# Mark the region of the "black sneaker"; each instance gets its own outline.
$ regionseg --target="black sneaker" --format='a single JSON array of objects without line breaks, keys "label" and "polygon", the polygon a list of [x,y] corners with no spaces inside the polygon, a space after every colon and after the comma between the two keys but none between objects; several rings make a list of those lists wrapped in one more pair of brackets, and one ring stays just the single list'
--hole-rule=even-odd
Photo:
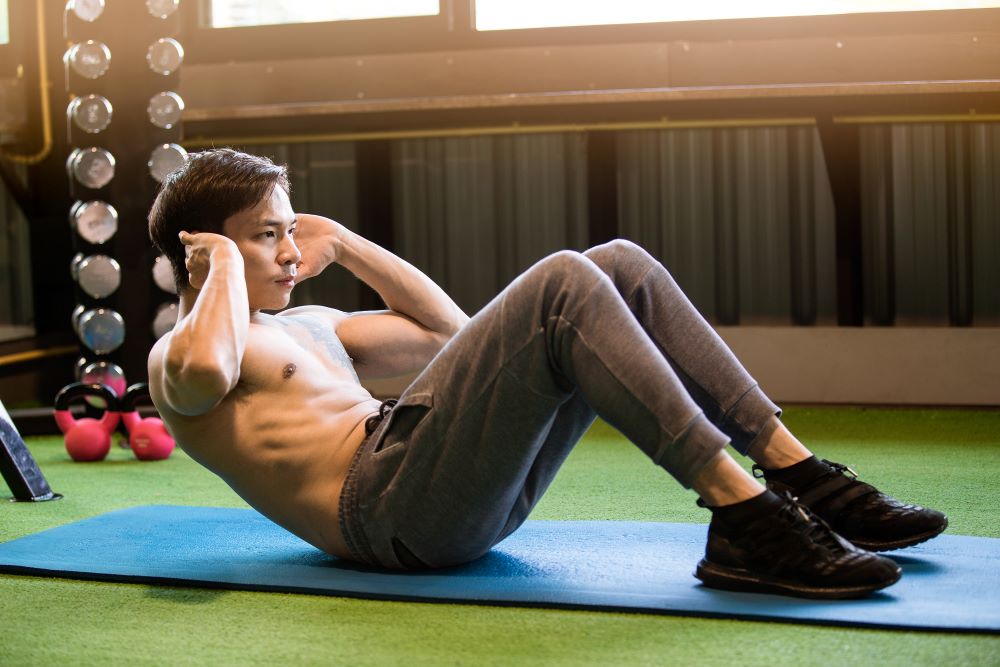
[{"label": "black sneaker", "polygon": [[709,587],[741,591],[772,593],[811,598],[847,598],[860,597],[893,584],[901,577],[901,571],[894,561],[858,548],[834,533],[826,523],[797,502],[789,494],[783,494],[781,506],[774,512],[748,522],[732,526],[714,514],[709,527],[706,555],[697,566],[695,576]]},{"label": "black sneaker", "polygon": [[857,474],[847,466],[825,460],[818,461],[826,470],[811,481],[796,488],[776,479],[776,471],[766,470],[757,465],[753,466],[754,477],[765,479],[768,488],[777,493],[788,492],[797,497],[798,501],[827,522],[837,533],[857,546],[870,551],[887,551],[910,546],[929,540],[944,531],[948,524],[946,516],[941,512],[916,505],[903,503],[879,491],[874,487],[857,479]]}]

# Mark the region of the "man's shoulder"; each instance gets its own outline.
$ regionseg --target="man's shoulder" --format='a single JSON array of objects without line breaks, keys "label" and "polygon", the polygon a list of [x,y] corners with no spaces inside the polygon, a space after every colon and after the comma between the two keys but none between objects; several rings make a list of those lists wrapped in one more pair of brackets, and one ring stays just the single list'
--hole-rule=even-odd
[{"label": "man's shoulder", "polygon": [[155,341],[149,352],[147,362],[148,385],[152,402],[165,420],[168,416],[174,416],[178,414],[170,408],[164,391],[165,369],[164,355],[172,332],[168,332]]},{"label": "man's shoulder", "polygon": [[151,377],[154,372],[158,375],[162,373],[163,369],[163,356],[172,332],[168,332],[155,341],[151,348],[147,358],[147,370]]},{"label": "man's shoulder", "polygon": [[340,310],[325,306],[315,305],[304,305],[286,309],[275,314],[275,317],[284,318],[295,317],[303,315],[312,315],[322,317],[337,322],[349,316],[349,313]]}]

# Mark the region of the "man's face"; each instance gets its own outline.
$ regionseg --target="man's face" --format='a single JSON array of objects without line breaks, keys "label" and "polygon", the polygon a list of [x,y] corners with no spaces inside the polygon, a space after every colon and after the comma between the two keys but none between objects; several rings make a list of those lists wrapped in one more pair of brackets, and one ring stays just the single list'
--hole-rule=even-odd
[{"label": "man's face", "polygon": [[223,233],[235,242],[244,260],[246,283],[251,310],[278,310],[287,306],[295,280],[296,268],[301,256],[293,239],[296,220],[288,196],[281,187],[275,187],[270,195],[266,197],[256,206],[238,213],[226,219],[223,226]]}]

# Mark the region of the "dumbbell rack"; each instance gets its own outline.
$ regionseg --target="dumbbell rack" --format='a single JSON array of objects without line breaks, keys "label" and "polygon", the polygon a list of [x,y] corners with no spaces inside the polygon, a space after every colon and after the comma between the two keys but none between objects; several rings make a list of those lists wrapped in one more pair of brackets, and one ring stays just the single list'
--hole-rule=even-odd
[{"label": "dumbbell rack", "polygon": [[172,327],[178,313],[172,275],[166,260],[156,257],[148,240],[146,217],[158,184],[170,169],[182,163],[187,155],[181,147],[183,102],[177,92],[183,50],[177,38],[179,0],[68,0],[64,13],[64,35],[68,44],[64,55],[68,146],[67,172],[71,197],[76,200],[69,212],[75,254],[70,269],[74,278],[77,305],[71,316],[82,350],[74,371],[77,381],[103,383],[121,395],[129,380],[145,380],[145,358],[154,340]]}]

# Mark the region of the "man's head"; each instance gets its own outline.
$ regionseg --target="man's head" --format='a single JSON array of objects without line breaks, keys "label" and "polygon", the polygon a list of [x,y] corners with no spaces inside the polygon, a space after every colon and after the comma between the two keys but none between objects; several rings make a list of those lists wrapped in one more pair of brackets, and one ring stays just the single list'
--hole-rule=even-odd
[{"label": "man's head", "polygon": [[223,223],[231,217],[258,207],[263,202],[271,200],[276,188],[283,190],[285,202],[290,189],[286,168],[275,164],[267,159],[228,149],[215,149],[191,154],[185,164],[169,174],[163,183],[149,214],[149,232],[152,242],[170,261],[179,293],[189,288],[188,275],[185,265],[185,248],[178,238],[180,232],[209,232],[226,235]]}]

